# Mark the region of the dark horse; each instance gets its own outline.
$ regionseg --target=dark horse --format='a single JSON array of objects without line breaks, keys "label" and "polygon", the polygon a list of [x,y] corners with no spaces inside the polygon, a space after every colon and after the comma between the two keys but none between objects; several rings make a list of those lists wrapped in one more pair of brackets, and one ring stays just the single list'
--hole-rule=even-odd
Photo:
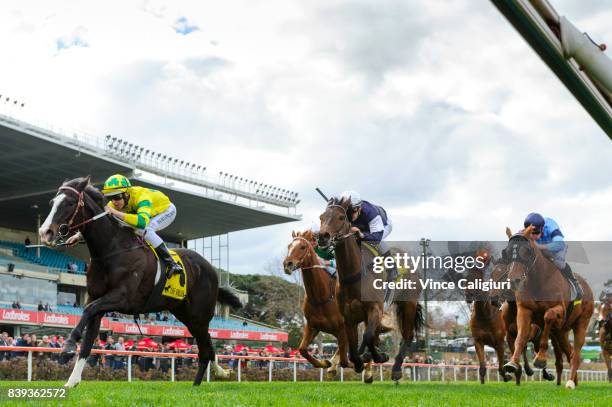
[{"label": "dark horse", "polygon": [[217,373],[220,368],[215,364],[215,355],[208,329],[217,301],[235,307],[241,307],[239,299],[229,290],[218,287],[218,278],[215,270],[203,257],[191,250],[181,249],[176,250],[183,262],[187,273],[188,295],[183,301],[160,296],[153,301],[149,300],[155,284],[158,265],[152,250],[138,238],[131,228],[122,226],[111,216],[94,217],[104,212],[105,199],[101,193],[90,184],[87,176],[69,181],[60,186],[56,197],[51,201],[52,209],[39,231],[43,243],[53,246],[59,235],[65,235],[69,231],[80,230],[87,244],[92,259],[87,274],[87,286],[88,300],[79,322],[62,348],[62,359],[66,360],[75,353],[78,340],[83,339],[78,358],[66,387],[75,387],[81,380],[81,374],[99,331],[101,320],[105,313],[114,311],[126,314],[136,314],[168,310],[184,323],[197,341],[199,352],[199,368],[193,384],[200,385],[208,363],[212,361]]},{"label": "dark horse", "polygon": [[[377,349],[379,334],[385,329],[382,323],[383,313],[383,291],[375,289],[373,283],[377,275],[366,269],[368,264],[365,260],[355,234],[350,232],[350,201],[333,198],[328,203],[326,210],[320,217],[321,223],[318,243],[322,247],[334,245],[339,279],[339,288],[337,297],[338,307],[343,315],[349,348],[349,359],[353,362],[355,371],[360,373],[363,369],[363,360],[358,348],[358,326],[360,322],[366,322],[367,327],[364,333],[362,347],[367,346],[369,353],[365,360],[371,358],[376,364],[388,361],[388,356]],[[402,375],[402,364],[408,352],[414,336],[424,325],[421,307],[415,299],[394,302],[402,337],[402,341],[392,369],[392,379],[398,381]],[[408,278],[416,279],[416,274],[410,274]],[[418,297],[419,292],[413,293],[414,299]]]}]

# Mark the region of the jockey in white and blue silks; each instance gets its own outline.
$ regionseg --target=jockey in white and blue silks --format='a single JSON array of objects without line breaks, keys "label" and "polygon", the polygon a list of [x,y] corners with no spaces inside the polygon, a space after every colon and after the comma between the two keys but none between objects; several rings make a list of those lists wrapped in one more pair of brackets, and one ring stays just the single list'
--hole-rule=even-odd
[{"label": "jockey in white and blue silks", "polygon": [[[384,208],[373,204],[367,201],[361,200],[360,194],[355,191],[346,191],[341,194],[341,200],[349,199],[351,204],[351,232],[358,233],[359,239],[377,246],[382,256],[387,257],[391,255],[391,251],[387,246],[384,241],[392,231],[392,224]],[[387,270],[386,281],[395,281],[399,275],[397,268],[395,266]],[[384,300],[386,310],[391,303],[393,298],[393,291],[386,289]]]},{"label": "jockey in white and blue silks", "polygon": [[553,262],[559,269],[564,277],[576,288],[578,297],[576,298],[581,298],[582,294],[582,289],[575,277],[569,265],[566,261],[567,245],[564,240],[564,236],[560,229],[559,225],[551,218],[545,218],[538,213],[531,213],[524,219],[524,228],[532,226],[532,236],[535,240],[538,246]]},{"label": "jockey in white and blue silks", "polygon": [[[367,201],[361,200],[360,195],[354,191],[344,191],[341,196],[342,199],[350,199],[352,211],[351,225],[352,225],[351,231],[359,233],[360,239],[378,245],[392,232],[392,224],[384,208],[375,205]],[[381,246],[381,250],[385,251]]]}]

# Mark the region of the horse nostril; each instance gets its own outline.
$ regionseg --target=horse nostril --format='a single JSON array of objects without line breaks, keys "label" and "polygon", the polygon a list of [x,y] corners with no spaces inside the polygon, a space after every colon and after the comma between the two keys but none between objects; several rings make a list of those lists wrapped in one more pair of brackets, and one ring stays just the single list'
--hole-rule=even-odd
[{"label": "horse nostril", "polygon": [[287,263],[286,261],[285,267],[291,267],[293,266],[293,262],[292,261],[288,261]]}]

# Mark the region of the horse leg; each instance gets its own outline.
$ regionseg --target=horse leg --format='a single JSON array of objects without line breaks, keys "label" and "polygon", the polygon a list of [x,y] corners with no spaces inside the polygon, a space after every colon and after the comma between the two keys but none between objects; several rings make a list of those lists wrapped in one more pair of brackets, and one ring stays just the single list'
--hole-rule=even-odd
[{"label": "horse leg", "polygon": [[95,340],[98,335],[102,317],[102,313],[93,317],[90,321],[85,330],[85,336],[79,353],[79,357],[67,382],[63,387],[72,388],[80,384],[82,372],[86,364],[86,361],[91,352],[92,347]]},{"label": "horse leg", "polygon": [[[561,353],[566,356],[568,363],[571,363],[572,346],[569,342],[567,334],[559,332],[556,336],[556,340],[559,345]],[[557,375],[557,385],[561,385],[562,376],[563,370],[563,359],[561,355],[561,358],[555,360],[556,371]]]},{"label": "horse leg", "polygon": [[378,307],[371,307],[368,311],[368,315],[367,328],[363,336],[363,340],[367,345],[372,357],[372,360],[376,363],[385,363],[388,359],[388,355],[382,352],[379,352],[376,346],[377,341],[380,328],[380,323],[382,315]]},{"label": "horse leg", "polygon": [[363,361],[358,353],[358,336],[357,325],[352,325],[345,321],[345,329],[348,343],[349,357],[350,361],[353,363],[355,372],[360,373],[363,371],[364,365]]},{"label": "horse leg", "polygon": [[474,344],[476,353],[479,361],[479,372],[480,384],[484,384],[485,380],[486,370],[486,363],[484,349],[484,345],[480,340],[476,340]]},{"label": "horse leg", "polygon": [[77,325],[72,331],[69,338],[64,343],[60,357],[64,362],[73,355],[76,350],[76,343],[82,338],[85,327],[89,325],[90,321],[98,314],[102,315],[107,312],[125,308],[128,304],[126,298],[128,298],[125,294],[123,289],[116,289],[109,292],[103,296],[91,302],[84,308],[82,316]]},{"label": "horse leg", "polygon": [[311,355],[308,351],[308,347],[312,341],[316,336],[318,334],[318,330],[311,328],[310,324],[307,322],[305,326],[303,335],[301,341],[299,345],[299,351],[302,357],[303,357],[311,363],[313,367],[318,368],[329,368],[332,364],[327,360],[321,361]]},{"label": "horse leg", "polygon": [[392,380],[399,381],[402,377],[402,365],[406,356],[409,352],[414,335],[415,323],[415,319],[417,312],[417,305],[414,303],[405,302],[407,303],[396,303],[398,319],[398,322],[401,328],[402,339],[399,350],[395,358],[394,364],[392,368]]},{"label": "horse leg", "polygon": [[564,310],[559,306],[555,306],[545,312],[544,317],[544,328],[540,336],[539,341],[539,348],[534,360],[534,366],[542,369],[546,367],[547,358],[546,357],[546,352],[548,348],[548,341],[550,333],[551,328],[561,319],[562,321]]},{"label": "horse leg", "polygon": [[504,360],[504,350],[505,352],[503,337],[502,340],[497,342],[497,346],[495,348],[498,360],[498,372],[500,376],[503,380],[505,382],[509,381],[511,378],[510,376],[506,374],[503,368]]},{"label": "horse leg", "polygon": [[[555,356],[555,365],[557,373],[560,377],[560,370],[562,373],[563,365],[563,355],[562,351],[561,346],[558,340],[558,334],[551,336],[551,339]],[[555,378],[555,376],[547,372],[545,368],[542,371],[542,377],[547,381],[553,381]],[[560,379],[557,383],[560,384]]]},{"label": "horse leg", "polygon": [[349,367],[348,350],[348,340],[346,330],[344,324],[341,323],[339,327],[336,331],[336,336],[338,344],[338,348],[336,353],[339,358],[339,362],[341,367],[345,368]]},{"label": "horse leg", "polygon": [[372,384],[374,380],[374,377],[372,371],[372,361],[370,361],[365,365],[364,370],[364,383],[368,384]]},{"label": "horse leg", "polygon": [[518,307],[517,314],[517,327],[518,331],[514,345],[514,352],[510,361],[504,365],[504,369],[506,372],[513,373],[517,376],[517,385],[520,385],[520,375],[523,373],[520,365],[520,358],[526,346],[531,327],[531,323],[532,311],[523,307]]},{"label": "horse leg", "polygon": [[[535,324],[531,324],[531,329],[529,337],[531,342],[533,343],[534,348],[534,352],[538,353],[539,347],[538,341],[539,327]],[[523,369],[526,375],[530,377],[535,373],[529,364],[527,352],[527,345],[523,352],[523,358],[524,364]]]},{"label": "horse leg", "polygon": [[215,353],[211,338],[208,332],[208,324],[194,327],[198,349],[198,356],[199,360],[198,365],[198,370],[194,379],[193,385],[198,387],[201,383],[205,372],[210,362],[215,360]]},{"label": "horse leg", "polygon": [[586,323],[583,323],[581,320],[579,325],[573,330],[574,335],[574,345],[573,349],[571,362],[570,367],[570,379],[566,384],[566,388],[570,389],[574,389],[578,384],[578,376],[577,371],[580,365],[580,353],[585,341],[585,337],[588,324],[588,319]]},{"label": "horse leg", "polygon": [[[515,348],[515,344],[516,336],[508,330],[506,337],[506,340],[509,347],[510,353],[511,355],[514,354]],[[521,377],[523,372],[519,370],[515,375],[516,384],[520,386]],[[526,357],[524,352],[523,351],[523,356],[526,362]],[[504,371],[507,372],[505,369],[505,365],[504,367]]]}]

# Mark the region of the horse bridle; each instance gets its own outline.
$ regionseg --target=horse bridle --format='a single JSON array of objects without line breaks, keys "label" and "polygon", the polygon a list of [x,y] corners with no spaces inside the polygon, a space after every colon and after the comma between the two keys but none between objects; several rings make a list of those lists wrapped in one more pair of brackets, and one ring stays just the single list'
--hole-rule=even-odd
[{"label": "horse bridle", "polygon": [[308,246],[308,249],[304,255],[300,258],[296,264],[296,265],[295,269],[299,269],[298,268],[303,270],[308,269],[312,269],[317,268],[324,269],[327,267],[320,265],[316,265],[305,267],[302,266],[302,264],[307,257],[312,257],[312,252],[313,248],[309,241],[303,237],[299,236],[296,236],[292,241],[292,243],[296,241],[297,240],[301,240],[305,242]]},{"label": "horse bridle", "polygon": [[[292,243],[298,240],[302,240],[308,245],[308,249],[306,253],[300,258],[296,264],[296,269],[306,270],[318,268],[319,269],[326,269],[326,267],[322,265],[316,265],[305,267],[302,266],[303,261],[308,257],[312,257],[313,248],[309,241],[303,237],[297,235],[292,241]],[[336,279],[329,274],[330,285],[329,289],[330,293],[329,297],[324,300],[320,301],[316,301],[309,297],[308,300],[311,306],[322,306],[327,304],[332,301],[335,297],[335,292],[334,288]]]},{"label": "horse bridle", "polygon": [[[525,280],[528,274],[534,266],[537,260],[537,255],[534,250],[533,257],[533,261],[524,258],[519,255],[519,251],[521,244],[530,243],[526,238],[523,238],[526,240],[516,241],[510,241],[511,245],[510,246],[511,252],[509,261],[508,265],[515,263],[519,263],[523,265],[523,270],[521,276],[521,280]],[[509,266],[507,274],[510,274],[511,269]]]},{"label": "horse bridle", "polygon": [[[72,187],[63,185],[57,191],[68,191],[72,192],[76,195],[78,199],[77,204],[73,213],[68,222],[61,224],[58,228],[58,236],[60,239],[66,237],[71,232],[75,230],[81,231],[80,228],[108,214],[106,211],[104,211],[88,219],[84,219],[84,206],[85,208],[84,195],[85,191],[79,191]],[[75,219],[80,210],[83,221],[75,225],[73,225]]]},{"label": "horse bridle", "polygon": [[[326,207],[329,208],[336,207],[341,209],[344,212],[346,220],[345,225],[348,226],[349,231],[347,233],[334,236],[330,237],[329,246],[334,247],[338,243],[354,235],[356,233],[354,232],[350,232],[350,223],[347,210],[342,206],[337,204],[330,204]],[[341,234],[341,231],[337,232]]]}]

